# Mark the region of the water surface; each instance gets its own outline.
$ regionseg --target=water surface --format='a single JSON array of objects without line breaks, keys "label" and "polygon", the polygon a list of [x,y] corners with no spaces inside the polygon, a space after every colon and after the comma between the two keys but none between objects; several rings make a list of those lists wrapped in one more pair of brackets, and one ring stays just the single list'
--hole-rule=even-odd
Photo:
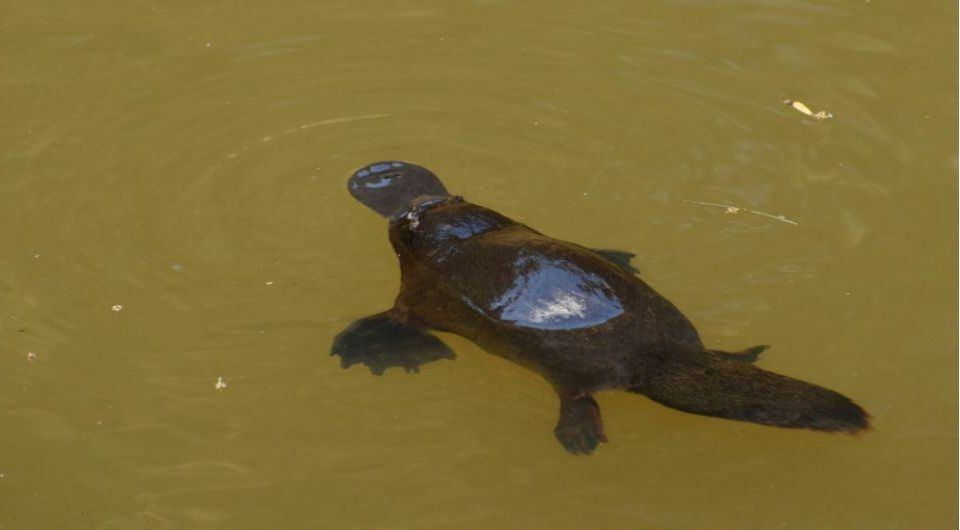
[{"label": "water surface", "polygon": [[[954,3],[758,1],[452,2],[410,0],[401,2],[7,2],[0,18],[0,198],[0,420],[0,528],[383,528],[955,528],[957,519],[957,29]],[[682,414],[633,394],[599,395],[611,442],[592,457],[569,457],[551,436],[558,403],[543,380],[454,336],[444,336],[459,358],[426,366],[419,375],[342,370],[328,354],[331,338],[352,320],[389,307],[400,279],[382,220],[349,198],[344,179],[359,166],[380,159],[405,159],[431,167],[453,191],[553,235],[589,246],[636,251],[643,277],[684,311],[710,346],[727,350],[772,343],[760,366],[838,389],[872,412],[876,430],[860,438],[794,432]],[[788,98],[835,115],[820,122],[782,103]],[[793,223],[683,201],[727,204],[785,217]]]}]

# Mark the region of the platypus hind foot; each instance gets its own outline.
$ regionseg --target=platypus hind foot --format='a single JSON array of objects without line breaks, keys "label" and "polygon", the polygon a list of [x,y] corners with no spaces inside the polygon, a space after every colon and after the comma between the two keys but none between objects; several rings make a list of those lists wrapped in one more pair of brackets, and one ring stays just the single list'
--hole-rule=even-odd
[{"label": "platypus hind foot", "polygon": [[727,352],[719,350],[708,350],[709,352],[726,357],[730,359],[743,362],[754,363],[760,358],[761,353],[768,349],[771,346],[765,345],[759,345],[735,352]]},{"label": "platypus hind foot", "polygon": [[562,390],[557,390],[561,401],[559,420],[554,430],[555,436],[567,451],[573,454],[591,454],[600,442],[606,443],[607,439],[603,429],[602,419],[598,405],[589,394],[569,392]]}]

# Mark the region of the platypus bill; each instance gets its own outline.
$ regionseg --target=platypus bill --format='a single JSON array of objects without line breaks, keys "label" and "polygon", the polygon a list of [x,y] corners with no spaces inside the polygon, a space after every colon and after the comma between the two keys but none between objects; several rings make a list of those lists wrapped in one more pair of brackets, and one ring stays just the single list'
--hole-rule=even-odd
[{"label": "platypus bill", "polygon": [[450,195],[437,177],[425,167],[391,160],[365,166],[350,177],[347,188],[356,199],[389,220],[389,239],[399,259],[402,281],[392,309],[355,321],[334,339],[332,353],[340,356],[344,367],[361,362],[378,374],[392,365],[414,371],[426,361],[454,358],[453,352],[429,330],[460,334],[488,351],[538,372],[552,385],[560,400],[559,420],[554,431],[557,439],[570,453],[590,453],[606,438],[594,391],[617,389],[638,393],[667,406],[685,412],[787,428],[802,428],[831,432],[856,433],[869,428],[869,415],[850,399],[832,390],[757,368],[753,363],[765,345],[731,353],[706,349],[693,326],[676,307],[633,274],[629,253],[592,249],[546,236],[491,210]]}]

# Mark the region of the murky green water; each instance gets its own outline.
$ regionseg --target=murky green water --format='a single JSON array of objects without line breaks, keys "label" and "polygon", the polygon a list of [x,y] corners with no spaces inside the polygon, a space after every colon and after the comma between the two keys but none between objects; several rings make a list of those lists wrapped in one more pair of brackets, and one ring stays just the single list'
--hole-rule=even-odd
[{"label": "murky green water", "polygon": [[[365,2],[7,2],[0,10],[0,421],[0,529],[272,528],[413,529],[438,528],[954,528],[957,520],[957,10],[953,2],[864,2]],[[872,412],[876,430],[860,439],[773,429],[682,414],[629,394],[600,394],[610,442],[592,457],[570,457],[552,437],[557,401],[542,379],[448,335],[459,359],[427,366],[417,375],[344,370],[327,354],[332,336],[353,319],[390,306],[399,278],[382,221],[347,196],[344,179],[358,166],[385,157],[417,161],[435,170],[452,190],[558,237],[593,246],[636,251],[644,278],[684,310],[709,344],[722,349],[773,343],[761,366],[838,389]],[[692,203],[684,200],[730,204],[788,217],[798,225]],[[781,103],[787,97],[835,115],[818,121]]]}]

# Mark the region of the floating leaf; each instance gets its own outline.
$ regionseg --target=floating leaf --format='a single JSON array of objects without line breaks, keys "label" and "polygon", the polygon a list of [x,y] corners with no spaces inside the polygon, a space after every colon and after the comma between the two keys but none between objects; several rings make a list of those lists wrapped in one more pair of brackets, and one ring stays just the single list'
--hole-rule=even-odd
[{"label": "floating leaf", "polygon": [[806,105],[799,101],[794,101],[787,99],[789,100],[784,100],[784,103],[789,105],[800,112],[810,116],[814,114]]},{"label": "floating leaf", "polygon": [[815,112],[811,110],[808,106],[801,102],[796,100],[784,99],[783,103],[806,115],[818,120],[825,120],[833,117],[833,115],[830,111],[823,110]]}]

